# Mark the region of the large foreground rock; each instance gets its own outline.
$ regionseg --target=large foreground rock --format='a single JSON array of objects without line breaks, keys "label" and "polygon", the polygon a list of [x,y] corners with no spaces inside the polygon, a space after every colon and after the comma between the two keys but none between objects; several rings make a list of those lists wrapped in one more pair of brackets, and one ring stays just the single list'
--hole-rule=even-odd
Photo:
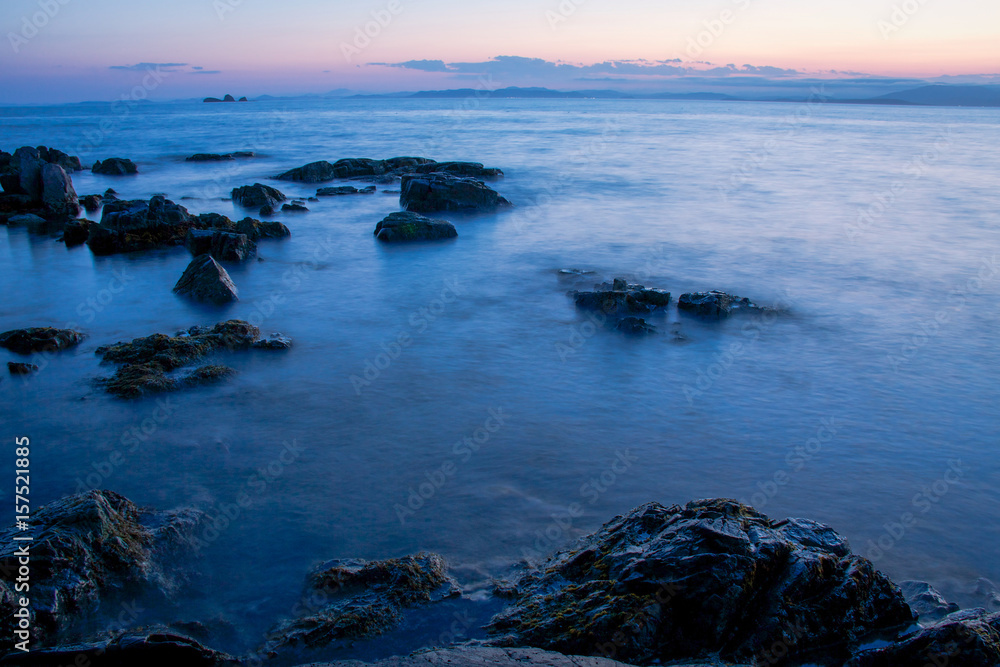
[{"label": "large foreground rock", "polygon": [[248,186],[243,186],[232,190],[232,196],[234,203],[247,208],[260,208],[266,206],[274,207],[279,203],[287,200],[286,195],[275,188],[259,183]]},{"label": "large foreground rock", "polygon": [[101,255],[152,249],[182,244],[189,229],[198,224],[196,218],[190,215],[186,208],[158,195],[148,200],[112,200],[105,204],[100,223],[89,226],[87,243],[94,253]]},{"label": "large foreground rock", "polygon": [[231,656],[208,648],[189,638],[170,633],[153,633],[147,634],[123,633],[108,641],[69,645],[51,649],[35,650],[28,654],[12,654],[1,660],[0,665],[16,667],[238,667],[242,664]]},{"label": "large foreground rock", "polygon": [[1000,663],[1000,613],[989,614],[983,609],[958,612],[908,638],[884,648],[861,652],[848,663],[848,667],[942,667],[951,665],[957,667],[997,667]]},{"label": "large foreground rock", "polygon": [[8,331],[0,334],[0,347],[6,348],[17,353],[25,355],[38,352],[54,352],[64,350],[78,345],[84,338],[84,334],[73,330],[48,327],[35,327]]},{"label": "large foreground rock", "polygon": [[537,647],[569,654],[596,655],[609,646],[620,661],[646,664],[720,656],[723,660],[765,664],[773,649],[794,658],[818,649],[847,658],[848,650],[873,633],[912,623],[914,618],[899,589],[864,558],[852,554],[847,541],[827,526],[801,519],[773,521],[753,509],[730,500],[705,500],[667,508],[654,502],[615,519],[571,550],[557,554],[516,585],[513,604],[491,621],[489,628],[500,645]]},{"label": "large foreground rock", "polygon": [[[190,547],[191,534],[201,515],[193,510],[154,513],[141,510],[124,497],[109,491],[92,491],[53,502],[35,511],[31,518],[31,572],[30,607],[32,618],[32,646],[72,639],[79,624],[85,621],[97,621],[102,610],[117,611],[118,597],[142,595],[148,602],[170,599],[182,582],[161,564],[161,557],[173,555]],[[4,604],[0,642],[5,649],[11,647],[13,612],[8,606],[13,598],[18,561],[17,548],[23,545],[13,538],[25,534],[13,527],[0,532],[0,590]]]},{"label": "large foreground rock", "polygon": [[70,177],[62,167],[56,164],[45,164],[41,170],[42,186],[42,204],[54,215],[60,217],[74,217],[78,215],[81,209],[78,197]]},{"label": "large foreground rock", "polygon": [[138,169],[136,165],[132,160],[128,159],[114,157],[101,161],[97,161],[92,168],[92,173],[103,175],[118,176],[133,175],[138,173]]},{"label": "large foreground rock", "polygon": [[427,241],[454,238],[458,236],[457,231],[452,223],[442,220],[431,219],[415,213],[407,212],[396,212],[391,214],[378,223],[374,231],[375,236],[379,241],[389,242]]},{"label": "large foreground rock", "polygon": [[490,212],[512,206],[510,202],[477,179],[456,177],[445,174],[432,173],[427,175],[406,175],[402,177],[400,203],[405,210],[423,213],[441,211],[468,212]]},{"label": "large foreground rock", "polygon": [[188,266],[181,277],[173,288],[174,292],[197,301],[222,305],[238,299],[238,290],[226,270],[209,254],[196,256]]},{"label": "large foreground rock", "polygon": [[377,636],[396,626],[402,619],[403,609],[429,604],[460,595],[460,588],[447,574],[444,559],[435,554],[421,553],[397,559],[369,562],[360,560],[332,561],[311,575],[308,587],[331,601],[326,607],[308,616],[283,623],[270,633],[265,648],[267,655],[274,656],[283,649],[298,645],[310,648],[322,647],[338,641]]},{"label": "large foreground rock", "polygon": [[[0,214],[35,213],[57,221],[75,217],[80,211],[79,201],[69,173],[79,168],[79,160],[55,149],[25,146],[17,149],[13,155],[0,153],[0,182],[6,194],[5,201]],[[20,197],[26,198],[21,202]]]}]

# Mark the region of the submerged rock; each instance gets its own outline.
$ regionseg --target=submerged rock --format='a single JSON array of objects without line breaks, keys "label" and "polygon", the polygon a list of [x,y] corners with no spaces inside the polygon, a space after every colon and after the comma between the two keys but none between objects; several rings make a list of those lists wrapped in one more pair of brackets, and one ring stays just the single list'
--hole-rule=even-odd
[{"label": "submerged rock", "polygon": [[234,202],[239,205],[248,208],[259,208],[265,206],[275,207],[278,203],[287,201],[287,197],[280,191],[275,188],[259,183],[255,184],[238,188],[232,189],[232,197]]},{"label": "submerged rock", "polygon": [[361,189],[351,186],[341,186],[337,187],[318,188],[316,195],[319,197],[326,197],[350,195],[361,194],[374,194],[376,191],[376,186],[369,186]]},{"label": "submerged rock", "polygon": [[43,230],[47,227],[48,223],[44,218],[33,214],[23,214],[9,217],[6,222],[8,226],[16,227],[21,226],[26,227],[30,230]]},{"label": "submerged rock", "polygon": [[514,603],[491,621],[488,628],[501,646],[531,646],[570,654],[593,655],[612,645],[617,659],[640,664],[718,657],[731,661],[764,662],[774,646],[793,659],[819,649],[842,655],[873,633],[912,623],[913,615],[898,588],[865,559],[852,553],[846,540],[827,526],[803,519],[772,520],[753,509],[730,500],[705,500],[668,508],[653,502],[615,519],[568,551],[558,553],[517,584]]},{"label": "submerged rock", "polygon": [[294,213],[303,212],[307,212],[310,210],[303,205],[298,203],[293,203],[291,204],[285,204],[281,207],[283,212],[290,212]]},{"label": "submerged rock", "polygon": [[148,634],[122,633],[107,641],[71,645],[49,649],[33,649],[30,654],[13,654],[3,659],[0,664],[18,667],[67,667],[79,665],[89,667],[204,667],[238,667],[243,664],[231,656],[208,648],[190,638],[167,632],[158,632]]},{"label": "submerged rock", "polygon": [[[32,656],[36,646],[72,637],[77,624],[94,620],[104,605],[116,602],[120,595],[145,595],[144,600],[169,599],[182,581],[159,564],[159,557],[186,548],[200,515],[193,510],[155,513],[141,510],[124,497],[109,491],[93,491],[52,502],[32,513],[31,574]],[[13,593],[18,561],[17,550],[22,544],[12,539],[22,533],[13,527],[0,533],[0,563],[3,574],[0,587],[5,593]],[[1,642],[10,647],[13,610],[4,609],[1,623],[5,626]]]},{"label": "submerged rock", "polygon": [[457,231],[452,223],[442,220],[431,219],[415,213],[407,212],[395,212],[385,218],[377,224],[374,233],[378,240],[384,242],[399,242],[436,240],[454,238],[458,236]]},{"label": "submerged rock", "polygon": [[287,350],[291,348],[293,343],[292,339],[280,333],[276,332],[267,337],[253,343],[252,347],[256,349],[271,350]]},{"label": "submerged rock", "polygon": [[712,291],[703,293],[690,293],[682,294],[678,301],[678,308],[687,311],[703,316],[725,317],[736,311],[762,311],[766,309],[756,305],[747,298],[743,298],[718,291]]},{"label": "submerged rock", "polygon": [[198,301],[222,305],[238,299],[238,290],[228,273],[211,255],[205,254],[197,257],[190,263],[174,287],[174,292]]},{"label": "submerged rock", "polygon": [[204,162],[227,161],[234,160],[236,156],[232,153],[222,154],[198,153],[186,158],[186,161],[191,162]]},{"label": "submerged rock", "polygon": [[435,554],[422,553],[397,559],[369,562],[358,560],[332,561],[310,576],[309,588],[326,596],[331,600],[330,604],[312,615],[285,622],[270,633],[264,650],[272,656],[282,649],[298,645],[312,648],[325,646],[335,641],[377,636],[396,626],[402,618],[402,610],[411,607],[429,604],[460,595],[460,588],[447,574],[444,559]]},{"label": "submerged rock", "polygon": [[114,157],[101,161],[97,161],[92,168],[93,173],[102,175],[117,176],[133,175],[138,173],[138,169],[136,164],[132,160]]},{"label": "submerged rock", "polygon": [[666,307],[671,301],[671,294],[663,290],[647,288],[639,284],[629,284],[625,278],[615,278],[611,284],[605,283],[596,286],[595,292],[573,292],[574,299],[578,308],[600,311],[607,315],[620,317],[651,314],[655,309]]},{"label": "submerged rock", "polygon": [[256,244],[245,234],[214,229],[203,230],[191,229],[187,235],[185,244],[190,253],[196,256],[204,254],[209,254],[218,261],[244,262],[255,254],[257,250]]},{"label": "submerged rock", "polygon": [[420,174],[437,173],[449,174],[455,176],[481,178],[498,178],[504,176],[503,170],[493,168],[486,168],[482,163],[453,161],[451,162],[435,162],[417,166],[413,171]]},{"label": "submerged rock", "polygon": [[0,334],[0,347],[6,348],[14,352],[25,355],[40,352],[54,352],[64,350],[76,346],[85,338],[84,334],[73,330],[48,327],[35,327],[8,331]]},{"label": "submerged rock", "polygon": [[616,326],[616,330],[631,335],[643,335],[656,333],[656,328],[648,324],[644,319],[635,317],[627,317],[619,321]]},{"label": "submerged rock", "polygon": [[915,634],[887,647],[860,652],[848,663],[846,667],[920,667],[953,665],[957,667],[997,667],[1000,663],[1000,613],[990,614],[984,610],[978,609],[952,614],[936,624],[921,630]]},{"label": "submerged rock", "polygon": [[39,371],[39,367],[37,365],[24,363],[12,362],[7,363],[8,370],[11,375],[18,375],[23,376],[30,375]]},{"label": "submerged rock", "polygon": [[403,175],[401,183],[400,205],[408,211],[424,213],[428,212],[443,211],[469,212],[473,211],[490,212],[503,208],[512,207],[511,203],[481,181],[475,179],[455,177],[445,174],[434,173],[425,175]]}]

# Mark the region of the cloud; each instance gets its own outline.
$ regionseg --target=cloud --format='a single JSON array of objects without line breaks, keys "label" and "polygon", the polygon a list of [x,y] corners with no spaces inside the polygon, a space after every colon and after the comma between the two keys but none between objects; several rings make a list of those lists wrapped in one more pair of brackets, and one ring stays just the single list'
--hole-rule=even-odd
[{"label": "cloud", "polygon": [[125,71],[145,72],[151,70],[169,73],[204,74],[220,74],[221,70],[206,70],[201,66],[194,66],[187,63],[155,63],[144,62],[131,65],[115,65],[108,68],[112,70]]}]

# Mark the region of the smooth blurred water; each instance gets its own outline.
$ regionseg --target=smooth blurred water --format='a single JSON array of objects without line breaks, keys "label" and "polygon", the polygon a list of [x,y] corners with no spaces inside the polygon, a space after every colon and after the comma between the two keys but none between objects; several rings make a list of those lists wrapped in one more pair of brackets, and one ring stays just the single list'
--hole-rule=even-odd
[{"label": "smooth blurred water", "polygon": [[[267,625],[288,613],[312,564],[338,557],[384,558],[427,549],[445,554],[463,581],[473,586],[525,556],[539,556],[638,504],[723,496],[751,501],[775,518],[796,515],[830,523],[891,577],[928,579],[963,604],[979,576],[999,580],[1000,269],[1000,118],[991,110],[618,101],[471,101],[337,101],[149,105],[132,109],[95,106],[0,110],[0,147],[47,144],[92,161],[118,155],[138,161],[140,177],[73,176],[81,195],[113,188],[130,199],[164,193],[192,210],[243,217],[225,198],[231,188],[260,181],[299,197],[315,187],[267,181],[269,176],[313,160],[406,155],[481,161],[508,174],[493,185],[518,207],[495,215],[452,217],[461,235],[455,242],[412,247],[381,247],[371,235],[376,222],[399,207],[395,194],[323,199],[306,214],[284,217],[293,238],[260,243],[260,261],[230,268],[242,300],[220,311],[191,305],[170,292],[190,258],[184,249],[103,258],[14,227],[0,233],[1,328],[76,323],[90,336],[78,350],[54,357],[28,383],[9,376],[0,383],[0,411],[6,439],[28,434],[35,443],[32,480],[36,505],[96,485],[156,508],[199,506],[215,515],[245,493],[253,502],[188,567],[203,597],[194,599],[188,617],[221,613],[242,626]],[[93,385],[110,372],[92,353],[101,344],[228,319],[263,319],[262,329],[291,335],[296,345],[288,354],[237,354],[223,359],[240,373],[231,383],[167,396],[174,413],[132,450],[122,435],[156,416],[157,399],[120,402]],[[637,340],[591,326],[566,293],[619,275],[674,292],[722,289],[788,309],[778,318],[703,322],[672,310],[653,321],[662,335]],[[256,150],[258,159],[218,164],[185,163],[190,153]],[[399,507],[435,477],[446,482],[401,523]],[[505,421],[474,453],[461,440],[484,436],[491,409]],[[96,473],[116,450],[125,462],[106,475]],[[393,360],[378,357],[403,335],[408,342]],[[368,386],[358,385],[368,363],[384,367]],[[934,484],[960,459],[960,482]],[[289,465],[278,464],[286,442],[302,450]],[[123,292],[105,293],[117,273],[128,278]],[[918,520],[901,534],[896,526],[908,511]],[[592,271],[593,275],[562,276],[564,267]],[[258,469],[281,473],[264,484]],[[859,228],[858,210],[876,214]]]}]

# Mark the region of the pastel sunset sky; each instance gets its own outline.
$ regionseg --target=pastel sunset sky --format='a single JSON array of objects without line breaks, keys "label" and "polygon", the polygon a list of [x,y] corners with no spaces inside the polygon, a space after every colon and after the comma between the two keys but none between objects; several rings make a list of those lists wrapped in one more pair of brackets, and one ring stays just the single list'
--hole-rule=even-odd
[{"label": "pastel sunset sky", "polygon": [[945,75],[992,75],[1000,72],[1000,3],[977,0],[720,0],[696,3],[689,0],[284,0],[2,0],[0,13],[4,42],[0,48],[0,103],[35,103],[114,99],[138,84],[155,63],[165,75],[149,98],[172,99],[203,96],[320,93],[338,89],[372,92],[469,87],[497,56],[519,57],[491,70],[495,85],[546,86],[559,89],[616,88],[616,82],[661,89],[677,77],[710,71],[712,76],[741,76],[749,71],[782,76],[844,76],[849,74],[930,78]]}]

